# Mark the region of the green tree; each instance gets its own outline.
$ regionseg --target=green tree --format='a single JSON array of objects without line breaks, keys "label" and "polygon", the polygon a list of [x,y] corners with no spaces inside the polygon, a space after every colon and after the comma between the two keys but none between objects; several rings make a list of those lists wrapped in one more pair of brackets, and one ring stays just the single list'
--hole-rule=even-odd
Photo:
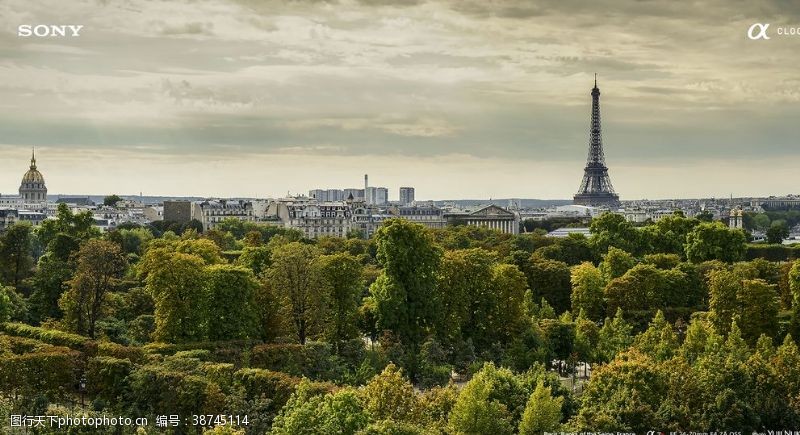
[{"label": "green tree", "polygon": [[713,213],[707,210],[703,210],[703,211],[699,213],[695,216],[698,221],[703,222],[712,222],[713,220]]},{"label": "green tree", "polygon": [[67,283],[72,277],[74,267],[67,261],[60,258],[54,252],[48,252],[39,259],[38,265],[32,281],[34,290],[30,298],[31,313],[34,321],[39,322],[49,319],[60,319],[63,315],[58,303],[62,294],[69,287]]},{"label": "green tree", "polygon": [[485,332],[488,337],[487,342],[509,343],[518,337],[529,323],[529,319],[525,315],[525,295],[528,290],[526,277],[516,266],[508,264],[496,264],[492,269],[492,284],[494,301],[490,310],[490,314],[486,321],[487,328]]},{"label": "green tree", "polygon": [[220,247],[212,241],[207,239],[187,239],[177,242],[173,249],[177,252],[194,255],[202,259],[207,265],[224,263],[221,253]]},{"label": "green tree", "polygon": [[493,338],[489,323],[499,301],[498,296],[493,286],[493,269],[498,260],[496,253],[479,248],[445,251],[439,270],[438,289],[441,293],[439,298],[442,303],[441,323],[438,327],[440,337],[446,342],[457,340],[471,340],[479,348],[487,347]]},{"label": "green tree", "polygon": [[563,397],[552,397],[550,387],[546,387],[541,380],[537,385],[533,393],[530,397],[526,405],[519,428],[519,435],[537,435],[546,432],[555,432],[559,427],[562,416],[561,409],[564,401]]},{"label": "green tree", "polygon": [[707,340],[706,349],[693,365],[694,377],[697,381],[697,389],[701,392],[699,404],[692,420],[692,427],[736,427],[749,432],[757,426],[758,417],[753,408],[753,381],[748,375],[748,361],[750,357],[750,350],[742,338],[735,321],[728,328],[728,337],[723,342],[720,336],[712,333]]},{"label": "green tree", "polygon": [[600,329],[596,323],[585,316],[585,312],[581,309],[578,316],[575,320],[575,341],[574,348],[578,361],[589,362],[595,362],[597,359],[597,349],[600,339],[599,333]]},{"label": "green tree", "polygon": [[528,285],[535,299],[544,298],[553,308],[557,313],[561,313],[570,309],[571,285],[570,281],[571,277],[569,266],[565,263],[559,261],[539,259],[534,257],[527,266],[524,271],[528,279]]},{"label": "green tree", "polygon": [[262,340],[266,342],[270,342],[274,340],[281,334],[284,321],[281,315],[281,309],[277,294],[270,282],[267,274],[263,274],[259,280],[259,284],[256,288],[254,294],[254,301],[259,330]]},{"label": "green tree", "polygon": [[710,318],[714,326],[715,330],[722,334],[727,334],[732,321],[733,321],[738,310],[737,294],[741,285],[741,280],[739,276],[727,270],[716,270],[709,273],[709,289],[710,295],[709,306],[711,315]]},{"label": "green tree", "polygon": [[667,216],[663,217],[653,224],[646,227],[645,230],[650,245],[651,251],[657,253],[685,255],[685,247],[687,235],[693,228],[699,224],[699,220],[691,218],[685,218],[679,211],[671,216]]},{"label": "green tree", "polygon": [[599,332],[598,355],[598,360],[608,362],[614,359],[616,355],[629,347],[633,343],[632,331],[633,327],[624,320],[622,309],[617,309],[614,319],[606,318],[602,327]]},{"label": "green tree", "polygon": [[133,228],[131,229],[117,229],[106,234],[108,239],[117,243],[121,246],[122,250],[127,254],[143,255],[147,245],[154,237],[151,231],[145,228]]},{"label": "green tree", "polygon": [[681,263],[679,254],[667,254],[659,253],[657,254],[648,254],[643,257],[643,263],[647,264],[651,264],[660,269],[667,270],[672,269],[678,267]]},{"label": "green tree", "polygon": [[360,430],[366,427],[369,422],[369,417],[363,409],[358,399],[357,393],[350,387],[337,392],[321,395],[315,391],[309,380],[303,380],[286,403],[272,425],[271,434],[278,435],[310,434],[330,433],[354,435]]},{"label": "green tree", "polygon": [[696,263],[711,260],[720,260],[726,262],[733,262],[741,260],[744,255],[747,238],[743,230],[735,229],[730,229],[719,222],[712,223],[702,223],[698,225],[687,235],[686,252],[686,256],[689,261]]},{"label": "green tree", "polygon": [[650,430],[654,427],[664,427],[666,423],[659,414],[660,407],[668,393],[665,375],[659,371],[653,360],[635,350],[631,350],[616,357],[611,363],[598,367],[594,372],[582,396],[582,405],[575,421],[576,429],[581,430],[609,432],[614,431],[628,431],[640,433]]},{"label": "green tree", "polygon": [[9,321],[11,317],[12,311],[11,299],[10,299],[8,290],[6,290],[6,287],[0,286],[0,323]]},{"label": "green tree", "polygon": [[748,343],[754,344],[761,334],[765,334],[769,337],[776,337],[778,327],[778,307],[777,292],[773,286],[760,279],[747,279],[742,276],[741,272],[720,270],[711,272],[709,282],[711,295],[709,305],[711,313],[711,319],[717,331],[726,334],[731,323],[735,321],[741,329],[743,336]]},{"label": "green tree", "polygon": [[103,205],[111,207],[116,206],[117,203],[123,200],[121,197],[115,194],[114,194],[104,197],[103,201]]},{"label": "green tree", "polygon": [[636,265],[636,260],[632,255],[625,251],[612,246],[608,248],[607,252],[603,255],[603,259],[599,266],[599,269],[607,281],[621,276]]},{"label": "green tree", "polygon": [[251,269],[257,277],[271,265],[271,250],[265,246],[246,246],[242,251],[241,255],[236,260],[236,264]]},{"label": "green tree", "polygon": [[766,230],[767,243],[774,244],[779,244],[790,235],[790,230],[786,222],[786,221],[781,220],[779,221],[772,222],[771,226]]},{"label": "green tree", "polygon": [[780,377],[774,370],[773,360],[776,350],[771,339],[762,335],[757,342],[756,348],[747,363],[747,373],[754,381],[751,399],[755,411],[759,417],[760,423],[764,427],[792,427],[791,421],[784,421],[785,416],[789,416],[793,414],[784,395],[775,393],[779,391],[786,392],[779,381]]},{"label": "green tree", "polygon": [[719,337],[712,324],[706,318],[694,318],[688,326],[684,340],[679,350],[679,354],[687,363],[692,364],[703,355],[708,345],[719,340]]},{"label": "green tree", "polygon": [[340,253],[329,255],[322,255],[317,261],[317,267],[328,292],[327,320],[325,326],[325,335],[327,339],[338,347],[339,343],[356,337],[358,333],[355,321],[364,290],[363,267],[357,258],[347,253]]},{"label": "green tree", "polygon": [[605,212],[600,216],[591,220],[590,227],[591,236],[589,241],[597,256],[606,252],[613,246],[636,255],[640,255],[642,250],[642,237],[639,231],[620,214]]},{"label": "green tree", "polygon": [[548,349],[550,353],[548,362],[554,359],[565,361],[572,359],[575,354],[575,324],[572,320],[571,316],[567,311],[557,319],[545,319],[539,320],[539,325],[542,331],[549,342]]},{"label": "green tree", "polygon": [[[50,244],[60,233],[78,241],[86,240],[100,236],[100,231],[95,225],[94,219],[91,212],[87,211],[74,214],[64,202],[58,205],[56,213],[56,219],[46,219],[36,228],[36,234],[42,246],[51,250]],[[77,242],[73,246],[77,247]]]},{"label": "green tree", "polygon": [[775,427],[796,427],[800,422],[800,351],[797,346],[791,335],[787,335],[771,359],[771,365],[777,379],[778,387],[773,391],[784,391],[784,396],[788,399],[783,402],[792,411],[780,414],[782,418]]},{"label": "green tree", "polygon": [[771,338],[776,336],[778,331],[778,302],[774,286],[767,284],[763,279],[743,280],[736,296],[738,312],[736,318],[736,322],[740,328],[744,339],[750,344],[754,344],[762,333]]},{"label": "green tree", "polygon": [[374,377],[361,391],[361,399],[368,414],[376,420],[389,420],[413,422],[416,417],[419,404],[412,385],[403,377],[402,370],[390,363],[382,372]]},{"label": "green tree", "polygon": [[232,234],[228,232],[224,232],[220,230],[216,229],[210,229],[203,232],[201,239],[212,241],[220,250],[225,251],[232,250],[236,248],[236,240]]},{"label": "green tree", "polygon": [[107,294],[115,288],[127,269],[127,261],[120,248],[116,243],[97,239],[84,242],[77,254],[77,265],[74,277],[70,282],[70,289],[62,295],[58,304],[65,314],[65,321],[72,330],[95,339],[95,324],[103,316]]},{"label": "green tree", "polygon": [[557,239],[554,244],[540,247],[533,252],[538,258],[560,261],[573,265],[579,264],[584,261],[591,261],[594,257],[593,253],[588,240],[583,234],[571,233],[566,237]]},{"label": "green tree", "polygon": [[148,262],[149,266],[146,272],[146,289],[154,297],[156,327],[153,337],[156,341],[179,343],[184,342],[203,341],[207,336],[207,306],[205,298],[205,282],[204,263],[203,259],[195,255],[165,251],[161,251],[157,261]]},{"label": "green tree", "polygon": [[244,235],[242,242],[245,247],[255,247],[262,246],[264,242],[263,241],[263,237],[262,233],[256,230],[251,230]]},{"label": "green tree", "polygon": [[639,264],[628,271],[621,277],[611,280],[604,290],[607,301],[607,306],[609,313],[619,308],[631,313],[642,311],[649,311],[651,316],[659,308],[686,306],[684,294],[687,275],[677,270],[661,270],[650,264]]},{"label": "green tree", "polygon": [[415,380],[417,374],[419,349],[430,329],[436,325],[440,312],[440,302],[436,298],[436,277],[441,255],[441,251],[435,244],[429,232],[423,226],[399,219],[392,219],[386,221],[376,233],[377,259],[383,269],[380,275],[370,288],[370,292],[376,304],[376,313],[378,329],[391,331],[397,335],[406,348],[408,359],[404,365],[410,377]]},{"label": "green tree", "polygon": [[789,271],[788,277],[789,285],[792,295],[792,305],[791,333],[800,340],[800,260],[796,260]]},{"label": "green tree", "polygon": [[755,228],[762,231],[766,231],[770,227],[771,223],[771,219],[766,213],[760,213],[754,216],[754,224]]},{"label": "green tree", "polygon": [[571,283],[572,287],[571,300],[572,312],[579,312],[583,310],[588,318],[598,321],[602,319],[605,312],[603,292],[606,282],[600,270],[589,262],[586,262],[572,268],[571,274]]},{"label": "green tree", "polygon": [[251,338],[254,335],[257,321],[254,305],[254,294],[258,284],[250,270],[241,267],[230,265],[211,265],[205,269],[206,281],[205,285],[208,317],[208,339],[217,341]]},{"label": "green tree", "polygon": [[305,344],[308,338],[322,333],[326,308],[328,302],[323,280],[321,274],[316,268],[315,263],[319,253],[315,247],[297,242],[291,242],[275,249],[272,254],[272,264],[267,272],[268,278],[281,309],[284,318],[288,320],[290,330],[300,344]]},{"label": "green tree", "polygon": [[665,361],[669,359],[674,355],[678,348],[678,338],[672,326],[665,319],[663,313],[659,310],[645,331],[641,334],[635,337],[633,346],[642,353],[649,356],[656,361]]},{"label": "green tree", "polygon": [[463,434],[490,434],[501,435],[513,433],[512,417],[505,404],[493,397],[497,384],[490,371],[481,370],[464,386],[449,415],[449,428],[452,433]]},{"label": "green tree", "polygon": [[32,246],[31,225],[27,222],[12,224],[0,237],[0,277],[6,283],[11,285],[16,288],[20,285],[21,281],[31,275],[33,264],[33,259],[31,253]]}]

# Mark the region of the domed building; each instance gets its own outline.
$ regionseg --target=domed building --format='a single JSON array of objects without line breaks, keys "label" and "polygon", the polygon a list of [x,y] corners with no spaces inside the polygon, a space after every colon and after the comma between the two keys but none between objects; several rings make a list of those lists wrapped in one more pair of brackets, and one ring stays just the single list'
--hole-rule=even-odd
[{"label": "domed building", "polygon": [[43,176],[37,169],[35,155],[32,150],[31,164],[28,171],[24,175],[19,190],[19,194],[24,204],[42,204],[47,202],[47,190]]}]

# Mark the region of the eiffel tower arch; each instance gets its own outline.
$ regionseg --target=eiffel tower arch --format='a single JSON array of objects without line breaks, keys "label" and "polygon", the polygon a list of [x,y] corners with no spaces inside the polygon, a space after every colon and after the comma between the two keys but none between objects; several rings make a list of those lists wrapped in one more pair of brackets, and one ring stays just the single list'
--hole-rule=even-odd
[{"label": "eiffel tower arch", "polygon": [[584,170],[584,175],[578,192],[574,195],[573,203],[579,205],[616,207],[619,203],[619,197],[615,192],[608,173],[608,169],[605,163],[602,140],[599,101],[600,92],[597,86],[596,75],[595,76],[595,85],[591,92],[592,98],[592,108],[590,128],[590,143],[586,166]]}]

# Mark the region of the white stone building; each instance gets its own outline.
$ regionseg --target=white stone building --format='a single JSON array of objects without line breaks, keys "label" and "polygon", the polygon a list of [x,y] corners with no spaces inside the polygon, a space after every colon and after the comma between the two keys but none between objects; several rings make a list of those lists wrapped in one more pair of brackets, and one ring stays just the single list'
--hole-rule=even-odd
[{"label": "white stone building", "polygon": [[192,218],[197,219],[202,223],[204,231],[216,228],[218,224],[226,219],[232,218],[247,222],[255,221],[252,203],[248,201],[240,200],[231,200],[219,199],[217,200],[210,200],[198,201],[193,203]]},{"label": "white stone building", "polygon": [[384,221],[395,216],[391,214],[385,209],[375,206],[368,205],[362,201],[351,203],[352,210],[351,225],[352,229],[357,230],[361,233],[363,237],[368,238],[372,237]]},{"label": "white stone building", "polygon": [[446,227],[447,221],[444,216],[444,212],[441,208],[431,205],[417,205],[413,206],[404,206],[390,207],[389,212],[394,216],[424,225],[429,228],[437,229]]},{"label": "white stone building", "polygon": [[293,228],[302,231],[306,238],[316,238],[324,236],[339,237],[346,237],[351,228],[351,211],[349,205],[343,201],[322,202],[306,197],[290,197],[277,200],[270,207],[270,213],[278,216],[286,228]]},{"label": "white stone building", "polygon": [[461,223],[472,226],[485,227],[503,232],[509,234],[518,234],[520,223],[519,215],[496,205],[488,205],[474,210],[470,209],[453,209],[445,212],[444,216],[448,223]]}]

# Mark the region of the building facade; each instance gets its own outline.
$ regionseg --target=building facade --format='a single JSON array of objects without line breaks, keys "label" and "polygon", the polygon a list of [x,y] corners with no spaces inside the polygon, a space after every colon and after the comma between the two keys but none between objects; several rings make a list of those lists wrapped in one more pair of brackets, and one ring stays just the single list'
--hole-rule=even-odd
[{"label": "building facade", "polygon": [[761,207],[766,210],[800,210],[800,196],[789,195],[785,197],[770,197],[765,199],[761,201]]},{"label": "building facade", "polygon": [[163,201],[163,220],[166,221],[181,223],[186,223],[193,219],[193,202],[186,200],[179,200],[175,201]]},{"label": "building facade", "polygon": [[448,223],[441,208],[431,205],[400,206],[390,208],[390,212],[395,216],[412,222],[421,224],[429,228],[438,229],[446,227]]},{"label": "building facade", "polygon": [[405,206],[412,205],[415,201],[415,189],[412,187],[400,187],[399,192],[399,199],[400,205]]},{"label": "building facade", "polygon": [[308,238],[316,238],[324,236],[337,237],[346,237],[351,228],[351,210],[347,203],[339,201],[335,202],[319,202],[314,199],[305,197],[291,197],[278,200],[273,204],[272,212],[283,222],[285,227],[300,230]]},{"label": "building facade", "polygon": [[0,208],[0,233],[4,232],[8,228],[13,225],[18,221],[18,210],[12,209]]},{"label": "building facade", "polygon": [[348,189],[343,189],[343,199],[345,200],[364,201],[365,196],[364,189],[350,188],[346,188]]},{"label": "building facade", "polygon": [[221,200],[210,200],[200,201],[192,203],[192,214],[193,218],[197,219],[202,223],[204,231],[216,228],[223,221],[231,218],[246,222],[253,222],[255,219],[252,204],[251,202],[242,200]]},{"label": "building facade", "polygon": [[384,222],[384,221],[395,216],[391,214],[387,213],[385,209],[380,208],[376,206],[370,206],[363,202],[359,202],[351,204],[352,215],[351,218],[351,229],[356,230],[361,233],[362,237],[367,238],[371,238]]},{"label": "building facade", "polygon": [[464,210],[452,210],[445,213],[444,216],[448,223],[469,225],[470,226],[485,227],[509,234],[518,234],[520,225],[519,215],[496,205],[490,205],[478,209],[474,211]]},{"label": "building facade", "polygon": [[22,208],[23,204],[21,196],[6,196],[0,195],[0,209],[8,208],[13,209],[17,209]]},{"label": "building facade", "polygon": [[384,187],[374,187],[370,186],[365,188],[365,202],[369,205],[384,205],[388,203],[388,189]]}]

